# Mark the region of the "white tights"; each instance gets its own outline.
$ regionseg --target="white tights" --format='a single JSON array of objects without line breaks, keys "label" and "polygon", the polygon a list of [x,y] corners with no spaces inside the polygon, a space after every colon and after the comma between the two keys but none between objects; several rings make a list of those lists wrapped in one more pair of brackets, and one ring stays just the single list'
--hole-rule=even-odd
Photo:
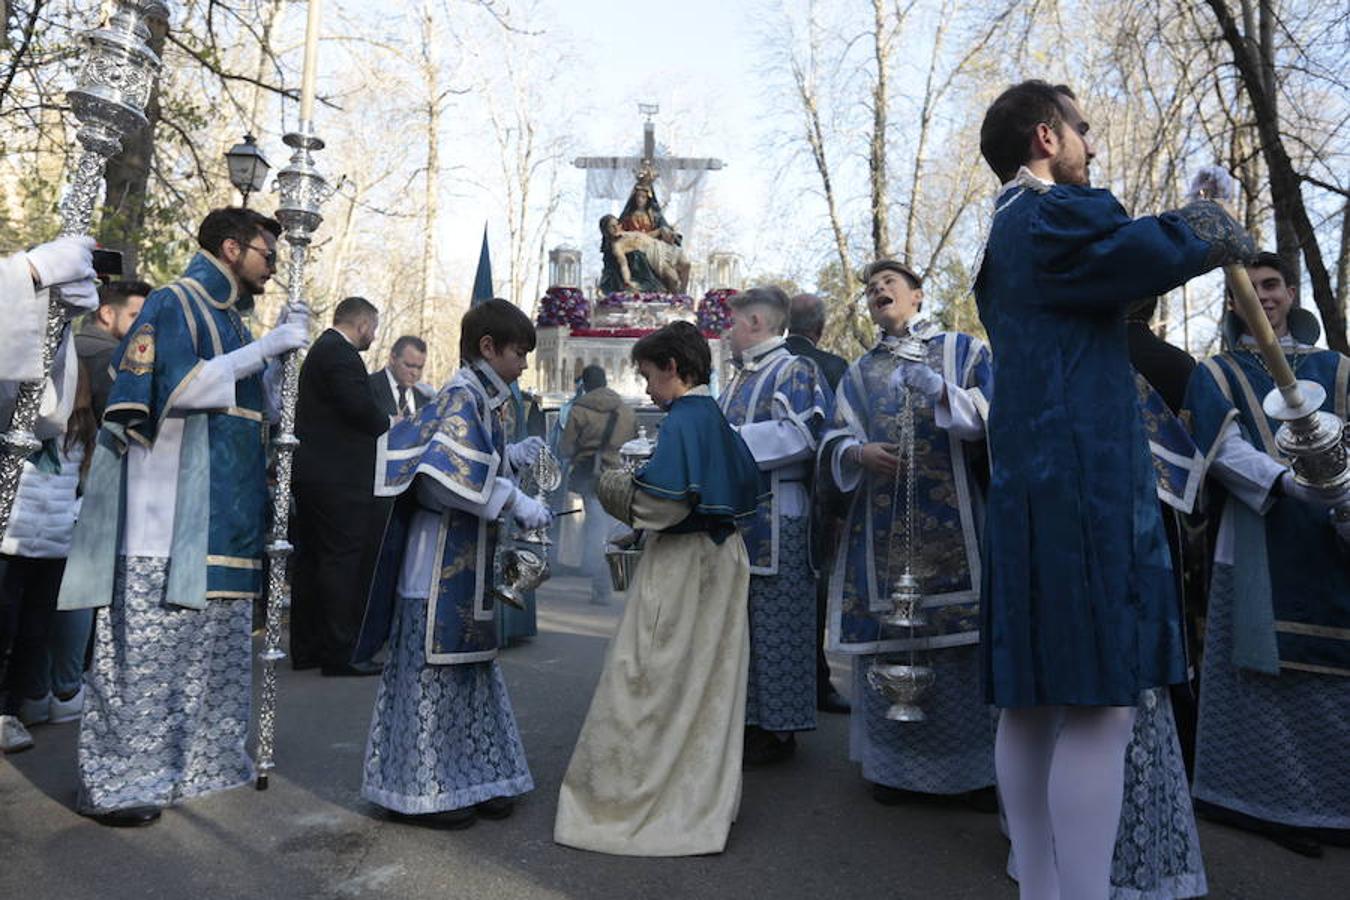
[{"label": "white tights", "polygon": [[1035,707],[1002,710],[997,732],[995,754],[996,772],[1016,861],[1021,900],[1105,900],[1109,895],[1112,857],[1119,824],[1124,784],[1124,755],[1132,734],[1135,712],[1134,707]]}]

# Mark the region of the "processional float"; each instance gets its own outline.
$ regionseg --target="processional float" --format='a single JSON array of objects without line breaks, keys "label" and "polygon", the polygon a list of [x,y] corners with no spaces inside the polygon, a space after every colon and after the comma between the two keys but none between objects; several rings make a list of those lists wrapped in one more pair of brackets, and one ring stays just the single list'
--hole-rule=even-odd
[{"label": "processional float", "polygon": [[[276,664],[287,655],[280,649],[282,612],[291,597],[285,564],[293,549],[287,538],[294,450],[299,443],[294,433],[300,359],[298,350],[283,354],[279,431],[275,440],[276,484],[272,499],[272,533],[266,548],[269,560],[264,651],[259,655],[263,664],[257,744],[257,790],[266,790],[274,761],[276,705]],[[313,152],[325,147],[313,127],[318,40],[322,0],[309,0],[298,129],[283,136],[284,144],[295,149],[287,166],[276,175],[276,189],[281,196],[275,217],[282,227],[289,253],[287,267],[287,311],[304,310],[305,273],[310,242],[322,221],[321,206],[334,192],[314,164]]]},{"label": "processional float", "polygon": [[[81,149],[69,174],[69,184],[59,207],[62,237],[89,233],[95,205],[102,188],[107,161],[122,150],[122,139],[149,125],[144,111],[149,101],[162,63],[150,47],[150,20],[166,21],[170,11],[163,0],[120,0],[106,24],[84,34],[84,58],[75,87],[66,94],[79,125],[76,136]],[[42,353],[44,379],[22,383],[18,391],[11,425],[4,437],[5,454],[0,466],[0,535],[6,530],[25,461],[42,447],[34,434],[45,384],[66,329],[66,315],[61,305],[49,292]]]}]

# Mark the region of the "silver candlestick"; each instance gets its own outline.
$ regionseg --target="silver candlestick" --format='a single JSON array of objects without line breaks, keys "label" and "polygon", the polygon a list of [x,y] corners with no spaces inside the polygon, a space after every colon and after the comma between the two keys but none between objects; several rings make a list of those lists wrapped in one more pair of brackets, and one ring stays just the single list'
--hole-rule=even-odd
[{"label": "silver candlestick", "polygon": [[[293,548],[287,537],[294,450],[300,444],[294,433],[300,354],[294,350],[284,355],[279,431],[274,443],[276,450],[276,484],[272,499],[272,533],[266,548],[269,559],[265,646],[260,658],[263,664],[257,747],[257,789],[266,790],[269,774],[273,767],[276,708],[276,664],[287,656],[280,648],[282,612],[291,599],[285,564]],[[286,134],[282,140],[295,150],[288,165],[275,176],[281,199],[276,214],[289,250],[287,304],[292,311],[304,305],[305,270],[312,236],[322,222],[321,206],[333,192],[314,164],[312,152],[324,148],[324,142],[313,133],[312,123],[302,120],[298,131]]]},{"label": "silver candlestick", "polygon": [[[88,234],[108,159],[121,151],[122,139],[148,125],[144,112],[162,63],[149,46],[150,32],[147,21],[168,19],[169,9],[162,0],[121,0],[105,26],[86,33],[84,59],[75,88],[66,94],[80,127],[76,134],[81,150],[69,177],[69,185],[60,205],[62,235]],[[34,434],[46,377],[23,383],[18,390],[11,425],[3,440],[6,452],[0,467],[0,535],[6,530],[25,460],[42,446]],[[49,374],[66,326],[64,310],[49,293],[42,352],[43,372]]]}]

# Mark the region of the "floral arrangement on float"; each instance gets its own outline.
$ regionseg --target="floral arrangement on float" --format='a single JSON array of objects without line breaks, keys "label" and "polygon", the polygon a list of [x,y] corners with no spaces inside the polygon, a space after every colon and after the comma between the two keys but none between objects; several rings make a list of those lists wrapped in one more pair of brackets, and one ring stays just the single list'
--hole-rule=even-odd
[{"label": "floral arrangement on float", "polygon": [[555,326],[565,326],[573,328],[587,328],[590,323],[590,303],[580,289],[571,287],[551,286],[540,301],[535,325],[542,327]]},{"label": "floral arrangement on float", "polygon": [[732,316],[728,300],[738,292],[733,289],[717,289],[708,291],[700,301],[697,310],[697,325],[704,334],[721,335],[732,326]]}]

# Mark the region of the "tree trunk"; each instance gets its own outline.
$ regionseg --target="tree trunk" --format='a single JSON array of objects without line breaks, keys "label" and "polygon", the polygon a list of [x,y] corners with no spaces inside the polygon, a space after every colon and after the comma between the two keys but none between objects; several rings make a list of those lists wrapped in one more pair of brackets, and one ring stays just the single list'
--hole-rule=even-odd
[{"label": "tree trunk", "polygon": [[424,133],[426,145],[426,160],[424,185],[423,244],[420,269],[421,306],[418,321],[418,334],[428,345],[427,373],[439,376],[443,360],[439,359],[441,344],[437,339],[434,281],[435,277],[435,245],[436,223],[439,210],[439,125],[441,109],[438,62],[435,50],[434,22],[430,10],[423,12],[421,57],[423,82],[425,92],[426,114]]},{"label": "tree trunk", "polygon": [[[160,93],[160,80],[156,78],[145,112],[148,126],[123,138],[121,152],[108,161],[105,172],[105,197],[98,229],[98,240],[103,247],[123,252],[123,275],[129,279],[137,275],[139,264],[139,242],[146,217],[146,200],[152,163],[155,131],[161,114]],[[148,46],[162,59],[169,26],[167,20],[147,20],[151,33]]]},{"label": "tree trunk", "polygon": [[888,95],[889,41],[887,34],[886,11],[883,0],[873,0],[874,14],[874,52],[876,72],[873,94],[873,125],[868,157],[871,203],[871,220],[873,259],[883,259],[890,255],[890,242],[887,203],[887,117]]},{"label": "tree trunk", "polygon": [[1313,299],[1320,313],[1329,347],[1342,353],[1350,353],[1345,310],[1337,305],[1328,271],[1301,193],[1301,180],[1284,145],[1278,123],[1278,115],[1273,92],[1269,92],[1263,72],[1264,63],[1251,41],[1243,36],[1231,11],[1223,0],[1206,0],[1217,19],[1251,105],[1261,141],[1261,150],[1268,169],[1277,233],[1277,249],[1282,219],[1292,231],[1294,247],[1301,251],[1312,287]]}]

